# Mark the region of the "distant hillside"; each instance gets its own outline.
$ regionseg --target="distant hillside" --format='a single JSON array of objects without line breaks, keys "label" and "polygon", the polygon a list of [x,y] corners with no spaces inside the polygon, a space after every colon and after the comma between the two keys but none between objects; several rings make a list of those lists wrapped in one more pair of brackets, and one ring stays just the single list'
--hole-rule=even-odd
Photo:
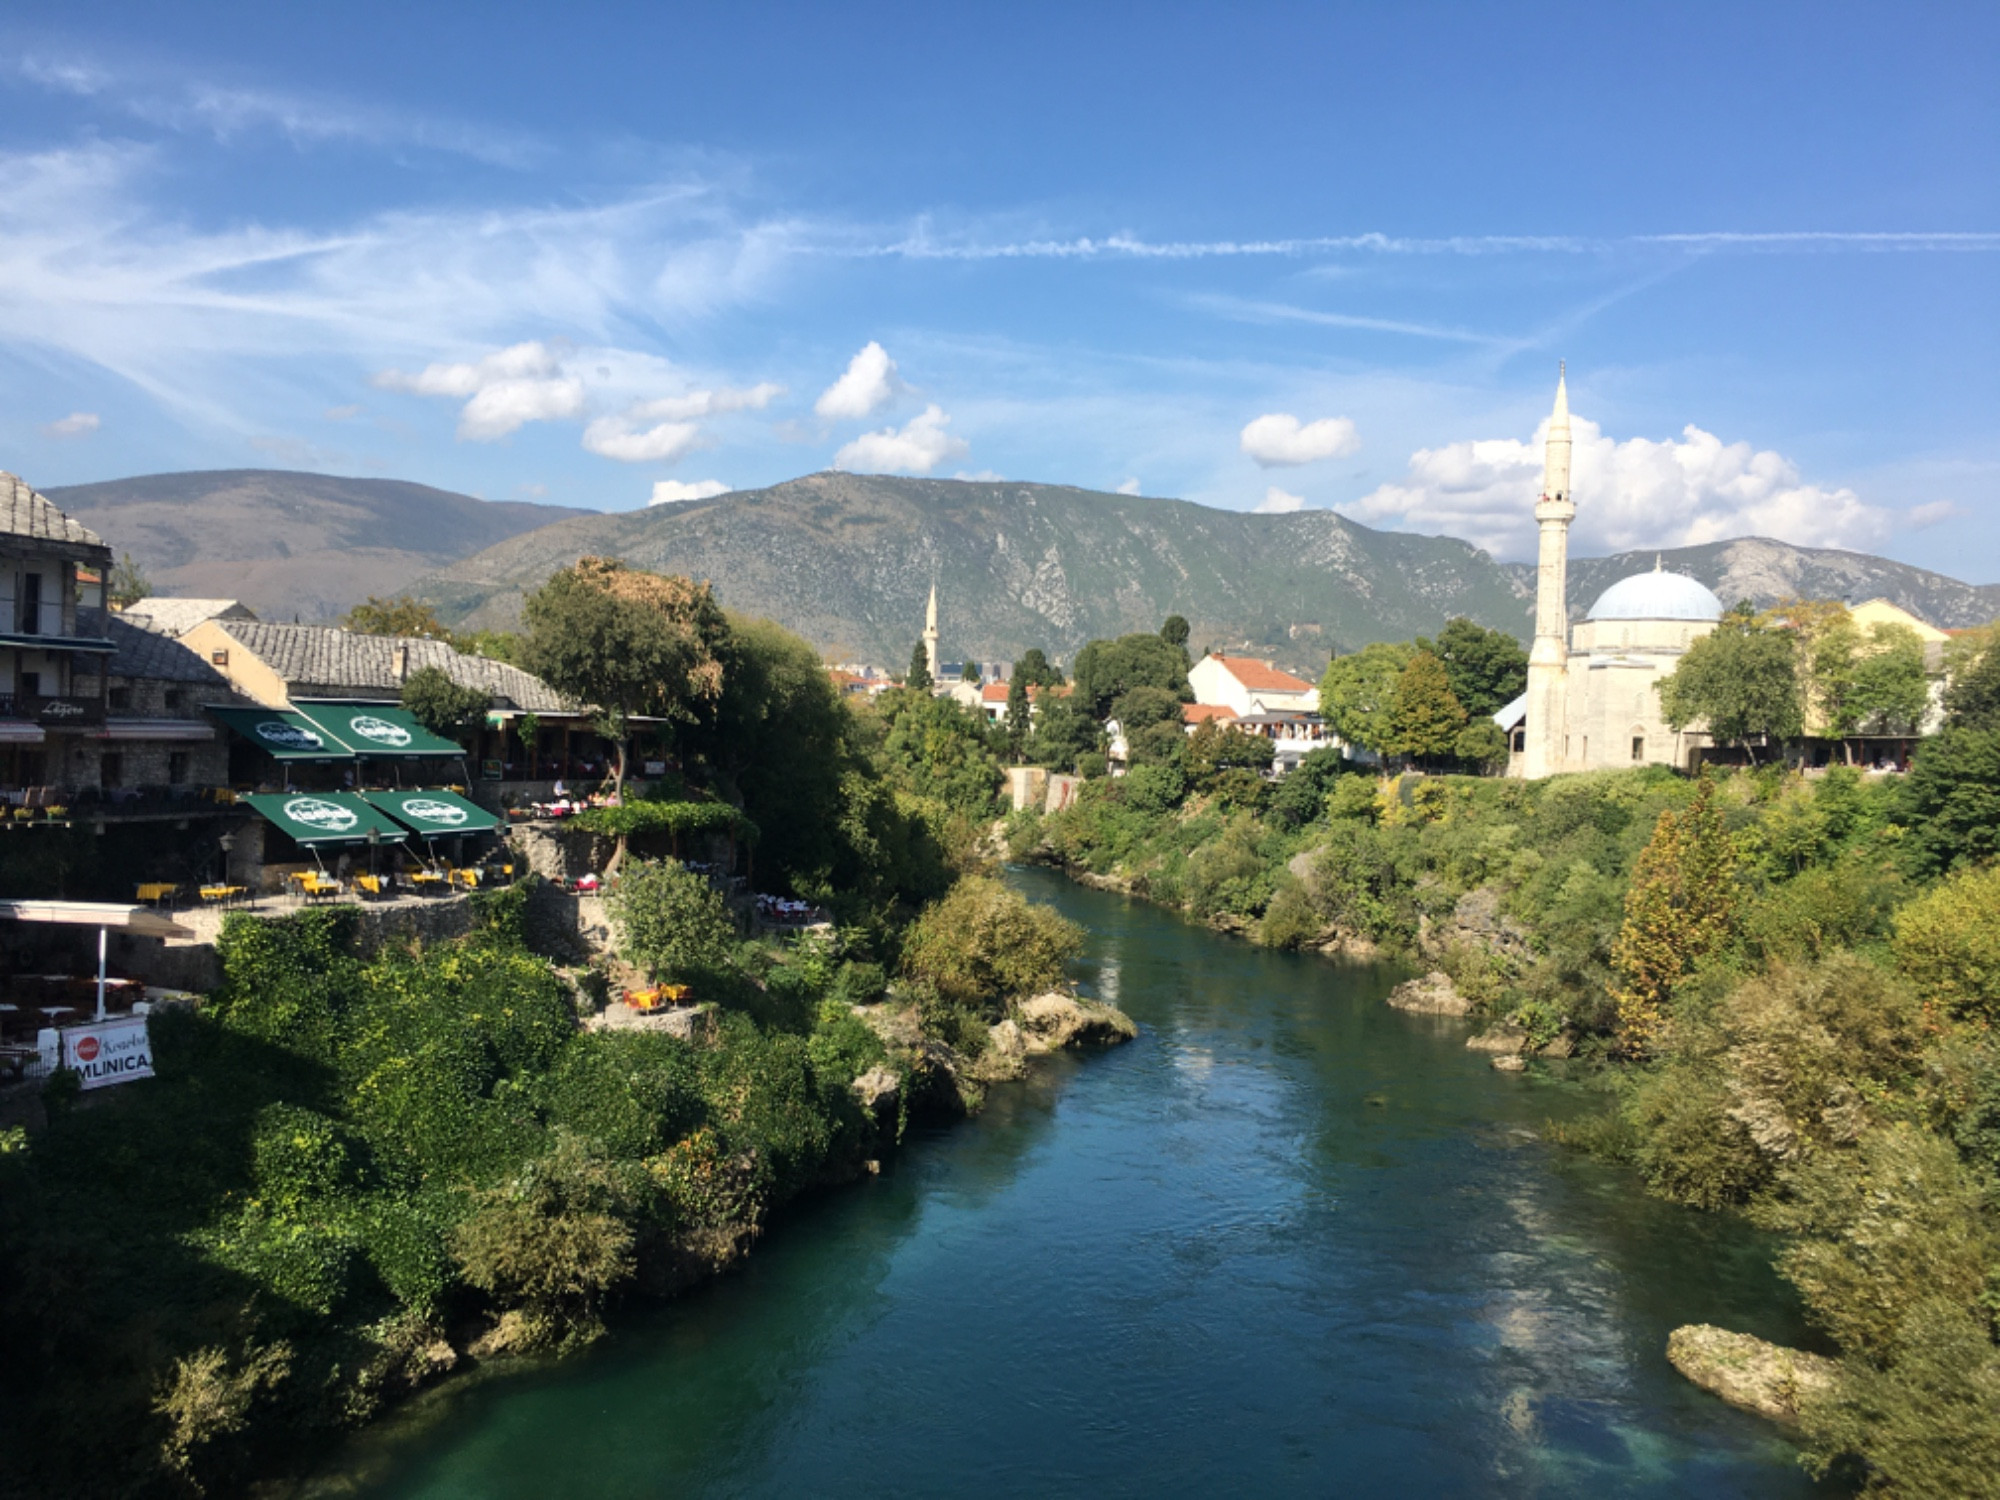
[{"label": "distant hillside", "polygon": [[[1729,606],[1745,598],[1762,608],[1788,598],[1829,599],[1857,603],[1884,597],[1943,629],[1986,624],[2000,614],[2000,584],[1972,585],[1929,571],[1867,554],[1800,547],[1769,539],[1752,538],[1663,551],[1633,551],[1606,558],[1570,560],[1569,591],[1573,611],[1582,612],[1612,583],[1630,574],[1652,568],[1657,557],[1665,567],[1701,579]],[[1533,589],[1535,569],[1529,564],[1507,565],[1523,589]]]},{"label": "distant hillside", "polygon": [[[928,588],[938,582],[945,656],[1008,661],[1033,644],[1069,659],[1087,639],[1154,627],[1170,611],[1190,618],[1194,646],[1246,646],[1315,674],[1330,650],[1433,631],[1455,613],[1526,636],[1532,625],[1533,566],[1498,563],[1463,541],[1373,530],[1328,511],[1257,515],[1051,485],[944,481],[823,473],[770,487],[641,511],[580,517],[518,536],[441,569],[418,585],[447,619],[496,628],[516,624],[522,596],[579,555],[600,554],[713,580],[725,605],[781,621],[833,656],[902,667],[919,635]],[[1771,604],[1785,597],[1891,598],[1942,626],[1982,623],[2000,613],[2000,586],[1976,587],[1882,558],[1751,540],[1571,562],[1571,611],[1578,618],[1609,582],[1662,562],[1700,578],[1725,599]]]},{"label": "distant hillside", "polygon": [[1456,612],[1519,630],[1528,616],[1514,578],[1463,541],[1372,530],[1327,511],[1262,516],[1052,485],[924,480],[823,473],[762,489],[627,513],[574,519],[512,539],[436,572],[421,585],[446,617],[478,625],[511,625],[524,593],[579,556],[596,553],[713,580],[726,606],[777,619],[837,658],[905,665],[921,630],[926,593],[937,581],[945,656],[999,661],[1038,644],[1067,660],[1090,638],[1155,628],[1170,611],[1190,618],[1194,646],[1252,644],[1316,672],[1332,646],[1431,629]]},{"label": "distant hillside", "polygon": [[49,499],[104,537],[117,553],[132,552],[161,593],[242,599],[267,620],[330,620],[367,595],[399,593],[420,575],[518,534],[590,512],[550,505],[491,501],[401,481],[348,478],[285,471],[235,470],[152,475],[48,490]]}]

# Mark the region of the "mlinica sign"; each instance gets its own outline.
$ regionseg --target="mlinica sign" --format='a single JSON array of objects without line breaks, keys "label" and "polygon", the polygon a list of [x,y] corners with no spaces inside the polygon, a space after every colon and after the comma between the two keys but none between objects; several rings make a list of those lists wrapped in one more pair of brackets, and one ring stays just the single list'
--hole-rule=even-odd
[{"label": "mlinica sign", "polygon": [[154,1075],[146,1017],[124,1017],[118,1019],[67,1028],[61,1032],[63,1065],[80,1075],[82,1088],[88,1090]]}]

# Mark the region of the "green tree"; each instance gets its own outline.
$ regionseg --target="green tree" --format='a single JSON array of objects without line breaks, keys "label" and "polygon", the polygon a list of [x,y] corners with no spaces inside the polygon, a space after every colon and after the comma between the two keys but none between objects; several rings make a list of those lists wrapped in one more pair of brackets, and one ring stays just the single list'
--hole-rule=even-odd
[{"label": "green tree", "polygon": [[672,860],[634,860],[607,899],[608,912],[619,930],[621,955],[656,979],[687,980],[726,965],[736,940],[736,927],[722,898],[705,877]]},{"label": "green tree", "polygon": [[1058,687],[1064,685],[1065,680],[1063,672],[1049,661],[1041,647],[1031,647],[1013,666],[1010,680],[1019,679],[1031,686],[1040,687]]},{"label": "green tree", "polygon": [[1128,736],[1155,724],[1167,723],[1179,728],[1183,722],[1183,702],[1176,694],[1164,688],[1141,685],[1121,694],[1111,706],[1111,717],[1116,719]]},{"label": "green tree", "polygon": [[1452,754],[1455,758],[1478,771],[1485,772],[1504,765],[1510,753],[1507,736],[1489,716],[1471,720],[1460,732],[1454,742]]},{"label": "green tree", "polygon": [[484,690],[459,684],[442,669],[434,666],[420,668],[405,679],[401,691],[402,704],[421,725],[436,735],[463,744],[472,731],[482,725],[489,705],[489,698]]},{"label": "green tree", "polygon": [[1147,685],[1172,692],[1182,701],[1191,701],[1192,695],[1188,687],[1188,667],[1183,650],[1155,634],[1132,634],[1112,640],[1090,641],[1079,653],[1074,666],[1075,691],[1080,705],[1094,718],[1101,721],[1110,714],[1112,702],[1133,688]]},{"label": "green tree", "polygon": [[1943,700],[1948,727],[1986,731],[2000,730],[2000,621],[1953,642],[1949,652],[1949,679]]},{"label": "green tree", "polygon": [[139,564],[128,551],[121,554],[106,580],[105,593],[106,602],[114,608],[123,609],[153,594],[153,585]]},{"label": "green tree", "polygon": [[723,665],[723,687],[712,712],[683,727],[680,737],[681,758],[690,775],[703,775],[724,799],[739,802],[759,830],[756,855],[760,877],[774,869],[788,880],[821,877],[840,858],[839,825],[845,804],[843,777],[865,765],[855,741],[857,729],[815,649],[806,641],[770,621],[730,613],[718,649]]},{"label": "green tree", "polygon": [[1429,650],[1418,650],[1411,658],[1397,680],[1389,727],[1391,751],[1431,762],[1452,755],[1468,715],[1454,695],[1443,663]]},{"label": "green tree", "polygon": [[962,665],[960,679],[963,683],[977,685],[982,681],[979,663],[968,661]]},{"label": "green tree", "polygon": [[1715,783],[1704,773],[1691,802],[1682,810],[1662,810],[1649,843],[1636,860],[1625,900],[1625,920],[1612,949],[1612,997],[1617,1007],[1622,1044],[1630,1055],[1641,1056],[1651,1047],[1676,989],[1699,962],[1726,942],[1733,929],[1736,908],[1734,848],[1715,802]]},{"label": "green tree", "polygon": [[1909,626],[1881,622],[1870,629],[1866,648],[1854,664],[1850,698],[1858,727],[1877,733],[1907,735],[1918,733],[1930,701],[1923,640]]},{"label": "green tree", "polygon": [[437,617],[432,606],[406,594],[392,598],[373,596],[354,606],[340,620],[342,627],[354,633],[381,636],[423,637],[440,640],[450,640],[450,631]]},{"label": "green tree", "polygon": [[988,738],[987,726],[981,716],[948,698],[936,698],[904,689],[883,694],[879,706],[888,721],[879,756],[882,772],[895,787],[970,818],[987,818],[993,816],[1003,775]]},{"label": "green tree", "polygon": [[1416,650],[1411,644],[1377,642],[1347,656],[1336,656],[1330,663],[1319,689],[1321,713],[1346,743],[1384,754],[1393,753],[1395,696],[1399,680]]},{"label": "green tree", "polygon": [[614,560],[588,557],[556,574],[524,603],[527,630],[522,664],[561,692],[595,708],[598,729],[617,745],[616,783],[622,791],[628,760],[631,716],[650,714],[673,725],[691,722],[710,709],[722,693],[724,670],[718,651],[728,628],[708,584],[631,569]]},{"label": "green tree", "polygon": [[1734,610],[1715,629],[1692,644],[1671,673],[1657,683],[1664,719],[1676,732],[1702,722],[1717,744],[1741,744],[1754,765],[1756,758],[1754,740],[1764,737],[1774,742],[1795,738],[1802,730],[1802,711],[1796,644],[1791,633],[1766,626]]},{"label": "green tree", "polygon": [[1488,718],[1525,690],[1527,674],[1527,655],[1516,638],[1506,632],[1482,627],[1464,616],[1451,619],[1434,642],[1419,637],[1416,649],[1430,651],[1443,664],[1453,696],[1473,720]]},{"label": "green tree", "polygon": [[930,692],[934,686],[926,644],[920,640],[914,648],[908,673],[904,685],[915,692]]},{"label": "green tree", "polygon": [[1211,719],[1203,722],[1186,739],[1185,767],[1189,778],[1198,789],[1212,792],[1228,772],[1240,770],[1258,774],[1268,770],[1274,758],[1274,747],[1269,740]]},{"label": "green tree", "polygon": [[1028,758],[1032,763],[1065,772],[1075,769],[1080,757],[1098,750],[1102,739],[1101,727],[1076,706],[1071,695],[1045,693],[1040,713],[1036,717],[1027,749]]},{"label": "green tree", "polygon": [[1909,829],[1910,864],[1921,873],[1934,874],[2000,857],[2000,730],[1948,726],[1919,747],[1902,789],[1900,821]]},{"label": "green tree", "polygon": [[1024,675],[1017,672],[1009,681],[1004,720],[1004,728],[1010,756],[1017,761],[1023,756],[1033,728],[1034,710],[1029,684]]},{"label": "green tree", "polygon": [[1910,978],[1923,998],[1955,1018],[1968,1019],[1989,1026],[2000,1021],[2000,888],[2000,865],[1962,870],[1900,908],[1894,916],[1894,948],[1899,968]]},{"label": "green tree", "polygon": [[1190,635],[1190,625],[1184,616],[1177,613],[1167,616],[1160,629],[1159,635],[1170,644],[1185,649]]}]

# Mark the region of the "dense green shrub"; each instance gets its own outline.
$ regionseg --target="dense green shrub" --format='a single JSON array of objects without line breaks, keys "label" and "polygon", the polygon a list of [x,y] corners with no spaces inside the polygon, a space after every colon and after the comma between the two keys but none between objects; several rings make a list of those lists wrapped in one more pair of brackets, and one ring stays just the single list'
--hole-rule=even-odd
[{"label": "dense green shrub", "polygon": [[640,861],[629,864],[606,904],[619,929],[620,952],[658,979],[686,980],[727,964],[737,937],[736,926],[720,894],[705,877],[674,861]]},{"label": "dense green shrub", "polygon": [[2000,1021],[2000,864],[1985,869],[1962,871],[1904,906],[1896,912],[1894,945],[1897,962],[1924,996],[1954,1016],[1991,1022]]},{"label": "dense green shrub", "polygon": [[997,881],[981,876],[962,879],[944,899],[925,909],[906,935],[902,957],[904,975],[931,985],[945,1001],[997,1016],[1005,1001],[1062,985],[1067,962],[1081,950],[1082,931],[1049,908],[1033,904]]}]

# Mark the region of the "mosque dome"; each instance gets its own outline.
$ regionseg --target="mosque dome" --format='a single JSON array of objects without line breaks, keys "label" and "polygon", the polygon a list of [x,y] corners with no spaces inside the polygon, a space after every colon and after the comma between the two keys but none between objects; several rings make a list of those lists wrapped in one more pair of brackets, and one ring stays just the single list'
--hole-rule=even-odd
[{"label": "mosque dome", "polygon": [[1689,576],[1657,570],[1628,577],[1612,585],[1597,600],[1588,613],[1589,620],[1659,620],[1716,622],[1725,611],[1717,596],[1697,580]]}]

